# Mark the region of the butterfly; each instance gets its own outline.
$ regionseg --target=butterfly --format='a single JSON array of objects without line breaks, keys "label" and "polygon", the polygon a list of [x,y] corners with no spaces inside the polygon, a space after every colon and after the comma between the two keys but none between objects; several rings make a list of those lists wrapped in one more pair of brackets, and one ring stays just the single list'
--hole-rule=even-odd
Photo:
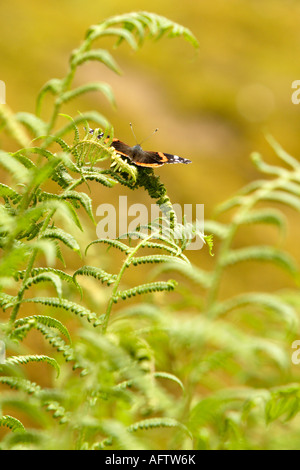
[{"label": "butterfly", "polygon": [[[116,138],[113,138],[111,144],[115,149],[118,154],[127,158],[134,164],[138,166],[152,168],[161,166],[167,163],[180,163],[187,164],[192,162],[185,158],[180,157],[176,155],[158,151],[144,151],[139,143],[133,146],[128,145]],[[104,133],[102,132],[97,135],[99,139],[103,137]],[[110,141],[109,135],[105,141],[108,142]],[[88,132],[93,133],[95,132],[92,129]],[[132,127],[132,125],[130,124],[133,133],[135,137]],[[154,133],[157,132],[158,129],[155,129]]]}]

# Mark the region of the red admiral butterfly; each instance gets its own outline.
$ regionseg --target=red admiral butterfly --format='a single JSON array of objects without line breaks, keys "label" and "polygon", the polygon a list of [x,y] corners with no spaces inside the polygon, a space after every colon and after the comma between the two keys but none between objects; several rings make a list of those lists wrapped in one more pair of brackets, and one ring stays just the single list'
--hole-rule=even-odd
[{"label": "red admiral butterfly", "polygon": [[[192,162],[187,159],[171,154],[162,152],[148,151],[143,150],[140,144],[136,144],[136,145],[132,147],[128,145],[116,138],[113,138],[112,141],[111,146],[114,147],[117,153],[127,158],[134,164],[138,166],[149,167],[157,167],[161,166],[166,163],[180,163],[187,164]],[[97,137],[99,138],[103,137],[104,133],[100,133]],[[90,130],[90,134],[94,132],[93,130]],[[130,124],[133,134],[134,134],[131,124]],[[109,137],[107,137],[107,142],[109,141]],[[155,132],[159,129],[157,129],[153,132]]]}]

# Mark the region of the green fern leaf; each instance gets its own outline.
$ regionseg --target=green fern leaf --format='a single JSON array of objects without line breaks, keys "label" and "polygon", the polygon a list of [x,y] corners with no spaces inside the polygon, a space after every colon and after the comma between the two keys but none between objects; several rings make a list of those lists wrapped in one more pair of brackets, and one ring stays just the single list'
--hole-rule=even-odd
[{"label": "green fern leaf", "polygon": [[150,256],[134,257],[130,259],[130,264],[136,266],[140,264],[153,263],[165,263],[169,262],[178,263],[188,264],[186,261],[181,259],[177,257],[165,255],[148,255]]},{"label": "green fern leaf", "polygon": [[300,165],[299,161],[287,153],[271,135],[267,135],[266,138],[269,143],[274,150],[277,156],[280,158],[294,169],[299,171],[300,167]]},{"label": "green fern leaf", "polygon": [[120,299],[125,300],[133,296],[145,294],[154,292],[165,291],[173,291],[178,283],[174,280],[170,280],[166,282],[156,282],[140,285],[136,287],[126,290],[117,292],[114,298],[114,302],[116,302]]},{"label": "green fern leaf", "polygon": [[80,202],[80,203],[92,221],[95,223],[95,222],[92,209],[92,203],[91,199],[86,193],[82,192],[81,193],[74,191],[65,191],[63,195],[62,194],[62,199],[67,199],[74,200]]},{"label": "green fern leaf", "polygon": [[94,60],[98,61],[102,63],[111,70],[116,73],[120,75],[121,71],[119,67],[112,56],[109,52],[103,49],[90,50],[92,51],[82,52],[79,53],[75,50],[72,57],[72,65],[77,66],[89,61],[94,61]]},{"label": "green fern leaf", "polygon": [[89,243],[85,251],[85,255],[86,254],[90,246],[95,245],[93,244],[103,243],[109,245],[109,247],[113,247],[119,250],[120,250],[126,254],[128,254],[133,250],[125,244],[118,240],[102,239],[98,239],[94,241],[90,243]]},{"label": "green fern leaf", "polygon": [[42,119],[31,113],[25,112],[19,112],[15,114],[16,119],[30,130],[35,137],[39,137],[43,136],[47,134],[47,125]]},{"label": "green fern leaf", "polygon": [[76,271],[73,276],[74,281],[76,282],[76,277],[80,275],[87,276],[91,276],[98,280],[99,280],[103,283],[107,283],[107,285],[110,285],[114,283],[117,277],[118,276],[110,274],[99,268],[98,268],[91,266],[83,266]]},{"label": "green fern leaf", "polygon": [[127,174],[132,180],[133,182],[137,182],[138,171],[136,166],[130,164],[123,158],[118,154],[115,151],[111,158],[112,160],[111,167],[114,171],[115,172],[123,172]]},{"label": "green fern leaf", "polygon": [[4,184],[0,183],[0,197],[6,198],[10,198],[13,202],[17,202],[19,201],[21,197],[15,190],[8,186]]},{"label": "green fern leaf", "polygon": [[41,273],[33,277],[28,278],[24,285],[24,289],[28,289],[33,285],[35,285],[41,282],[51,282],[54,286],[56,290],[58,297],[62,297],[62,286],[60,277],[53,273],[49,272],[47,273]]},{"label": "green fern leaf", "polygon": [[101,82],[97,82],[95,83],[90,83],[79,87],[73,90],[66,92],[65,93],[61,95],[60,100],[61,103],[65,103],[79,96],[88,92],[99,91],[103,93],[104,95],[113,106],[115,106],[115,100],[114,95],[112,91],[112,88],[106,83]]},{"label": "green fern leaf", "polygon": [[21,183],[25,184],[29,182],[30,178],[30,174],[29,170],[22,165],[14,155],[9,154],[1,150],[0,151],[0,166],[2,166],[5,170],[9,172],[16,181],[17,183]]},{"label": "green fern leaf", "polygon": [[19,355],[21,356],[12,356],[7,358],[5,362],[5,365],[20,365],[27,364],[31,362],[45,362],[51,365],[55,369],[57,373],[57,377],[58,377],[60,372],[60,368],[56,360],[55,359],[45,355],[27,355],[23,356]]},{"label": "green fern leaf", "polygon": [[106,26],[105,22],[101,24],[91,27],[88,32],[87,37],[90,41],[94,41],[100,37],[107,36],[115,36],[119,39],[121,38],[124,40],[126,40],[133,50],[137,50],[137,43],[133,34],[131,34],[128,30],[119,28],[107,27]]},{"label": "green fern leaf", "polygon": [[[58,269],[53,268],[49,267],[43,267],[39,268],[33,268],[31,271],[30,275],[33,277],[45,273],[52,273],[59,277],[60,279],[69,283],[74,284],[74,281],[72,276]],[[19,271],[16,275],[16,280],[20,279],[24,279],[24,274],[25,276],[26,271]]]},{"label": "green fern leaf", "polygon": [[[36,328],[35,327],[40,324],[48,327],[57,329],[60,333],[64,335],[68,340],[71,344],[71,338],[67,328],[58,320],[54,318],[49,316],[39,315],[35,315],[31,316],[25,317],[24,318],[16,320],[13,325],[16,330],[21,327],[25,327],[28,329]],[[19,336],[14,332],[11,334],[14,336]]]},{"label": "green fern leaf", "polygon": [[251,247],[242,248],[229,251],[225,257],[223,261],[223,265],[231,265],[235,264],[239,262],[255,260],[258,261],[267,261],[272,262],[278,265],[283,268],[296,278],[299,273],[298,268],[294,260],[289,254],[282,251],[273,247],[267,246],[249,246]]},{"label": "green fern leaf", "polygon": [[172,418],[164,417],[160,417],[158,418],[153,418],[145,419],[135,423],[134,424],[127,427],[128,432],[135,432],[142,429],[143,430],[147,430],[155,428],[166,427],[178,427],[186,432],[192,440],[193,436],[186,426],[176,420]]},{"label": "green fern leaf", "polygon": [[54,78],[54,79],[49,80],[41,89],[37,97],[36,106],[36,112],[37,116],[39,116],[41,112],[41,108],[43,100],[46,94],[49,93],[56,95],[60,93],[63,85],[62,80]]},{"label": "green fern leaf", "polygon": [[25,431],[25,428],[22,423],[18,419],[13,417],[9,415],[2,415],[4,416],[0,417],[0,426],[8,427],[12,432],[20,432]]},{"label": "green fern leaf", "polygon": [[59,240],[72,250],[81,255],[80,248],[80,247],[78,243],[74,237],[70,234],[61,229],[57,228],[46,229],[43,233],[42,237],[48,239],[54,239]]},{"label": "green fern leaf", "polygon": [[233,298],[220,303],[215,307],[214,312],[215,315],[223,315],[232,310],[246,305],[251,305],[260,306],[271,310],[277,313],[281,317],[285,319],[292,329],[297,329],[298,319],[296,312],[293,307],[289,305],[283,301],[277,296],[269,294],[263,293],[255,293],[241,294]]},{"label": "green fern leaf", "polygon": [[84,177],[72,184],[73,189],[74,188],[83,183],[87,181],[95,181],[107,187],[111,188],[117,184],[117,181],[104,175],[99,172],[93,172],[89,171],[91,172],[83,172]]},{"label": "green fern leaf", "polygon": [[176,272],[207,289],[211,286],[212,280],[212,274],[197,267],[197,266],[185,264],[171,262],[165,264],[160,267],[156,268],[153,276],[157,277],[160,274],[166,272]]},{"label": "green fern leaf", "polygon": [[281,204],[287,205],[294,209],[298,211],[300,211],[300,199],[292,194],[290,194],[286,192],[278,190],[279,191],[274,190],[270,192],[262,195],[261,199],[269,201],[283,203]]},{"label": "green fern leaf", "polygon": [[54,138],[60,138],[74,129],[74,125],[77,126],[83,123],[85,125],[86,121],[91,122],[95,122],[98,126],[102,128],[106,128],[108,127],[108,123],[104,116],[102,115],[98,112],[94,111],[90,111],[90,112],[81,113],[78,117],[74,118],[72,122],[61,128],[54,134]]},{"label": "green fern leaf", "polygon": [[30,144],[30,139],[24,131],[23,127],[17,120],[15,116],[8,106],[0,106],[1,127],[4,123],[4,125],[7,129],[9,133],[19,144],[23,148],[27,148]]},{"label": "green fern leaf", "polygon": [[172,381],[179,385],[179,386],[184,393],[185,389],[184,386],[180,379],[174,375],[166,372],[154,372],[153,376],[156,378],[171,380]]},{"label": "green fern leaf", "polygon": [[286,220],[283,214],[279,211],[274,209],[269,208],[267,209],[259,209],[251,211],[239,218],[239,222],[242,224],[254,224],[259,223],[276,225],[278,228],[283,229],[286,225]]},{"label": "green fern leaf", "polygon": [[38,395],[42,390],[41,386],[40,386],[35,383],[21,377],[1,376],[0,379],[0,383],[8,385],[10,388],[24,391],[30,395],[32,394],[34,395]]},{"label": "green fern leaf", "polygon": [[219,238],[224,240],[227,236],[229,231],[229,226],[213,220],[205,220],[205,231],[207,232],[211,232]]},{"label": "green fern leaf", "polygon": [[60,299],[53,297],[34,297],[36,298],[22,300],[23,302],[30,303],[37,303],[54,308],[61,308],[65,310],[75,314],[81,317],[84,317],[95,326],[98,326],[98,324],[101,324],[101,319],[99,319],[97,315],[86,308],[74,302],[70,301],[66,299]]}]

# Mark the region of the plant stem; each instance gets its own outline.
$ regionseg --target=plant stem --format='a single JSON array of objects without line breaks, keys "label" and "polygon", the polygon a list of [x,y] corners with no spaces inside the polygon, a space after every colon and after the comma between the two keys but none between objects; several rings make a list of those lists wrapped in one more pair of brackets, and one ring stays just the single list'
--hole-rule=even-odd
[{"label": "plant stem", "polygon": [[123,275],[125,271],[129,266],[131,260],[140,248],[152,238],[154,238],[158,231],[154,231],[156,232],[149,235],[149,236],[141,240],[141,242],[137,244],[136,248],[131,249],[129,254],[125,260],[114,284],[114,286],[107,308],[104,320],[102,326],[102,332],[105,333],[107,328],[113,304],[115,303],[115,299],[118,289],[120,283]]}]

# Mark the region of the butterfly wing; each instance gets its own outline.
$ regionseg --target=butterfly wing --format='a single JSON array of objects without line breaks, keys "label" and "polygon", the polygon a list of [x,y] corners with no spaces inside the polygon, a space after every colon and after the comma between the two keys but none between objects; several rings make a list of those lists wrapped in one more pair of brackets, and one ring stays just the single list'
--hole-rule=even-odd
[{"label": "butterfly wing", "polygon": [[133,161],[136,165],[150,167],[157,167],[162,165],[166,163],[181,163],[186,164],[191,163],[191,161],[187,159],[180,157],[176,155],[160,152],[143,151],[141,156],[142,157],[137,160],[139,161]]}]

